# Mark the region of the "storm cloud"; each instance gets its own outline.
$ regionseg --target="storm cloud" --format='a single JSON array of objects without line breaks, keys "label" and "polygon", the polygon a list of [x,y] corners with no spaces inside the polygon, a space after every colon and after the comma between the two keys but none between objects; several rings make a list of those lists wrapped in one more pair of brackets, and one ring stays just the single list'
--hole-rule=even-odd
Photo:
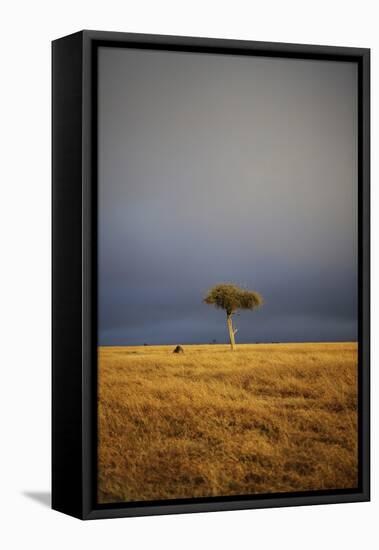
[{"label": "storm cloud", "polygon": [[99,50],[99,163],[98,194],[99,214],[98,243],[99,345],[227,342],[224,313],[202,303],[205,292],[216,283],[231,282],[259,291],[266,301],[260,310],[243,313],[236,319],[239,342],[356,340],[357,334],[357,71],[354,63],[153,51],[104,47]]}]

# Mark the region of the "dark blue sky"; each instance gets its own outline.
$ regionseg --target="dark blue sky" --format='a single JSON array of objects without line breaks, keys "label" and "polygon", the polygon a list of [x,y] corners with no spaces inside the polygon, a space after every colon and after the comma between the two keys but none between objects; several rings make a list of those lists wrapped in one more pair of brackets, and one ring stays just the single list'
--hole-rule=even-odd
[{"label": "dark blue sky", "polygon": [[167,344],[228,341],[224,312],[201,303],[208,288],[219,282],[233,282],[261,292],[266,303],[259,311],[245,312],[235,318],[239,342],[272,341],[317,341],[356,340],[357,332],[357,73],[354,63],[311,61],[101,48],[99,58],[99,341],[101,345]]}]

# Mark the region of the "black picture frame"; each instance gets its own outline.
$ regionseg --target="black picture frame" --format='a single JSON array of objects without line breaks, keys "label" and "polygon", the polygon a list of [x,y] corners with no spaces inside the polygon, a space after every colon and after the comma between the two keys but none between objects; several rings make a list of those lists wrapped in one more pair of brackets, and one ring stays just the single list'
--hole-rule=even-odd
[{"label": "black picture frame", "polygon": [[[119,33],[85,30],[52,42],[52,94],[53,98],[52,149],[53,213],[52,372],[52,509],[83,519],[229,510],[366,501],[370,499],[370,219],[370,49],[322,46]],[[97,48],[101,45],[147,49],[253,56],[265,56],[325,60],[353,61],[358,64],[359,130],[358,163],[359,198],[358,202],[359,274],[359,369],[358,382],[359,406],[359,488],[351,490],[321,491],[294,493],[104,505],[96,505],[97,399],[97,302],[97,157]]]}]

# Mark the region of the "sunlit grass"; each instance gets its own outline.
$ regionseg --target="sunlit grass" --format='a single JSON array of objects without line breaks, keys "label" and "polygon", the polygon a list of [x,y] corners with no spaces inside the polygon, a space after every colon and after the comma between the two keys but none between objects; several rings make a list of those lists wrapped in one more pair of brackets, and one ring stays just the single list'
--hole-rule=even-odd
[{"label": "sunlit grass", "polygon": [[238,351],[232,353],[227,345],[184,346],[185,354],[172,354],[174,346],[108,347],[99,348],[99,463],[98,502],[134,501],[344,488],[357,486],[357,345],[353,343],[318,343],[314,344],[278,344],[238,345]]}]

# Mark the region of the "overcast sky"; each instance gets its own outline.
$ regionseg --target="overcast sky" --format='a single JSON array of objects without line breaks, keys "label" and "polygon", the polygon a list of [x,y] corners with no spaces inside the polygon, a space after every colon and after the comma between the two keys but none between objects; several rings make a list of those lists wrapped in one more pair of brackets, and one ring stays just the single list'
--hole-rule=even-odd
[{"label": "overcast sky", "polygon": [[135,50],[103,47],[99,53],[99,345],[177,344],[227,341],[225,313],[201,302],[208,288],[219,282],[232,282],[261,292],[266,303],[259,311],[245,312],[235,318],[238,342],[275,341],[355,341],[357,335],[357,69],[354,63]]}]

